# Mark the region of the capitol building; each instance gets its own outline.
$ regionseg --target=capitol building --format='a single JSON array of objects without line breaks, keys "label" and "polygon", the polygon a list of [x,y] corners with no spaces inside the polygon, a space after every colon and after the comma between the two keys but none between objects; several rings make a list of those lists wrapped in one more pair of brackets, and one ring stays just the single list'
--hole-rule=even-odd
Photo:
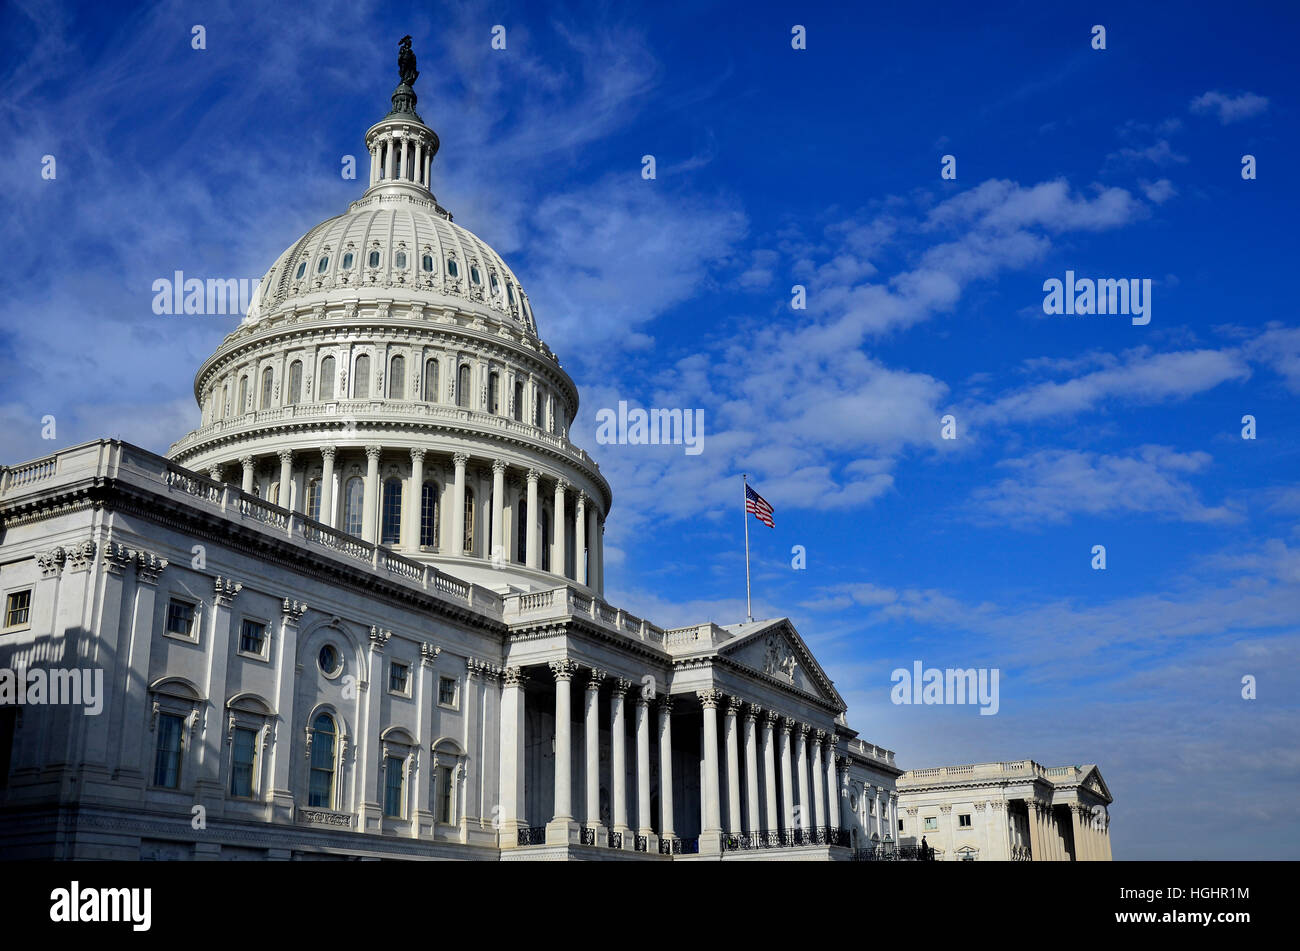
[{"label": "capitol building", "polygon": [[[900,768],[891,752],[851,728],[844,699],[787,617],[666,629],[605,601],[604,533],[615,495],[594,460],[569,438],[580,394],[543,339],[527,293],[504,259],[444,209],[429,185],[440,138],[416,113],[414,58],[406,45],[391,110],[365,133],[369,186],[348,208],[291,243],[266,272],[244,319],[199,368],[193,382],[201,423],[161,456],[118,440],[98,440],[0,470],[0,670],[0,795],[0,854],[15,859],[599,859],[655,861],[877,858],[920,840],[900,813]],[[986,858],[1030,857],[1030,831],[1016,824],[981,831]],[[1047,857],[1109,857],[1108,843],[1047,855],[1046,826],[1033,826],[1032,843]],[[1020,775],[1016,803],[1055,788]],[[1089,803],[1111,800],[1089,786]]]}]

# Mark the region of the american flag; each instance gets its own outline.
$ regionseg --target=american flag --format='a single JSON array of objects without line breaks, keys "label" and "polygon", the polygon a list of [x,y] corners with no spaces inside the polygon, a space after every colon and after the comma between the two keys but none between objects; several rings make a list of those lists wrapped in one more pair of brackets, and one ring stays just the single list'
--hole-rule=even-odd
[{"label": "american flag", "polygon": [[758,520],[769,527],[774,528],[773,508],[763,497],[746,484],[745,488],[746,496],[746,511],[753,514]]}]

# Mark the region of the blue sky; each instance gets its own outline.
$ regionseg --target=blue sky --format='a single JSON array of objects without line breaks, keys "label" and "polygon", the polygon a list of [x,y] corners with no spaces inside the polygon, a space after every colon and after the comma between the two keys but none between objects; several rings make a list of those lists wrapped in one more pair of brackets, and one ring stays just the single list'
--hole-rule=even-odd
[{"label": "blue sky", "polygon": [[[776,530],[751,523],[756,616],[790,615],[850,704],[851,724],[912,767],[1031,757],[1047,765],[1098,761],[1116,799],[1112,833],[1116,858],[1295,858],[1300,851],[1298,664],[1300,645],[1300,322],[1294,312],[1297,123],[1293,4],[1102,4],[905,5],[852,11],[839,4],[405,5],[359,3],[70,5],[19,2],[0,10],[0,254],[0,459],[9,464],[49,452],[40,419],[55,415],[59,447],[110,434],[161,451],[198,422],[191,375],[238,318],[154,316],[151,281],[173,274],[257,278],[296,237],[361,194],[338,170],[389,106],[398,37],[414,35],[421,114],[443,139],[433,175],[439,201],[505,256],[531,295],[541,332],[578,383],[584,401],[572,437],[596,456],[616,493],[607,531],[608,598],[665,626],[744,619],[741,472],[776,506]],[[705,449],[595,445],[595,412],[618,404],[704,409]],[[891,670],[924,665],[1000,669],[1001,710],[891,704]],[[1152,319],[1043,315],[1043,281],[1078,276],[1152,280]],[[1241,179],[1242,155],[1257,156],[1258,179]],[[206,26],[207,50],[190,49],[192,25]],[[940,179],[942,155],[956,156],[957,180]],[[939,438],[944,414],[957,417],[958,439]],[[506,26],[507,50],[489,48],[493,25]],[[792,25],[807,27],[807,50],[791,49]],[[791,309],[792,285],[807,287],[807,310]],[[1244,675],[1258,677],[1258,700],[1240,697]],[[1241,439],[1242,415],[1257,418],[1258,439]],[[1107,49],[1090,48],[1092,25],[1106,26]],[[1089,567],[1095,544],[1107,547],[1106,571]],[[41,178],[42,156],[56,156],[57,179]],[[656,156],[657,179],[641,179],[644,154]],[[792,568],[792,546],[806,547],[807,568]]]}]

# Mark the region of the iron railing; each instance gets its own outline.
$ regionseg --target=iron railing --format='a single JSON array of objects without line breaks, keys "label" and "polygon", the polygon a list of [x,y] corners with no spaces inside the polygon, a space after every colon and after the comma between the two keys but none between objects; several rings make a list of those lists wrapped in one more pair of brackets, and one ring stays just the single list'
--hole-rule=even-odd
[{"label": "iron railing", "polygon": [[518,831],[518,846],[524,846],[545,844],[546,836],[546,830],[545,826],[539,826],[537,827],[521,827]]}]

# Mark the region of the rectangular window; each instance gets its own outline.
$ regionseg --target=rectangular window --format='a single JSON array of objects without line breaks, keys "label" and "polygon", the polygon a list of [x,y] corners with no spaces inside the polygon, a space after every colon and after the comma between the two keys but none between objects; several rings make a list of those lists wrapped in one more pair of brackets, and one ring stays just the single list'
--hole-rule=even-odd
[{"label": "rectangular window", "polygon": [[27,627],[30,623],[30,613],[32,590],[28,589],[23,591],[11,592],[6,599],[4,622],[4,628]]},{"label": "rectangular window", "polygon": [[390,691],[401,694],[406,694],[408,689],[409,677],[409,665],[395,662],[390,663],[390,682],[389,687]]},{"label": "rectangular window", "polygon": [[174,599],[169,602],[166,624],[166,633],[189,638],[193,636],[195,613],[195,606],[190,603]]},{"label": "rectangular window", "polygon": [[452,823],[451,768],[440,765],[437,769],[436,785],[437,807],[436,820],[443,823]]},{"label": "rectangular window", "polygon": [[244,619],[241,625],[240,642],[239,651],[245,653],[259,656],[264,656],[266,625],[250,619]]},{"label": "rectangular window", "polygon": [[439,703],[446,706],[454,706],[456,702],[456,698],[457,680],[450,678],[441,678],[439,688]]},{"label": "rectangular window", "polygon": [[968,814],[959,814],[958,821],[959,828],[971,828],[972,826],[971,816]]},{"label": "rectangular window", "polygon": [[183,718],[173,714],[160,714],[156,728],[158,735],[154,779],[154,786],[172,789],[178,788],[181,759]]},{"label": "rectangular window", "polygon": [[235,728],[232,741],[232,752],[231,795],[237,798],[253,798],[253,788],[257,732],[251,728]]},{"label": "rectangular window", "polygon": [[389,755],[386,759],[385,782],[385,817],[401,818],[403,813],[403,795],[404,783],[403,758]]},{"label": "rectangular window", "polygon": [[938,827],[937,822],[937,817],[925,817],[923,821],[924,822],[923,829],[925,831],[937,831]]}]

